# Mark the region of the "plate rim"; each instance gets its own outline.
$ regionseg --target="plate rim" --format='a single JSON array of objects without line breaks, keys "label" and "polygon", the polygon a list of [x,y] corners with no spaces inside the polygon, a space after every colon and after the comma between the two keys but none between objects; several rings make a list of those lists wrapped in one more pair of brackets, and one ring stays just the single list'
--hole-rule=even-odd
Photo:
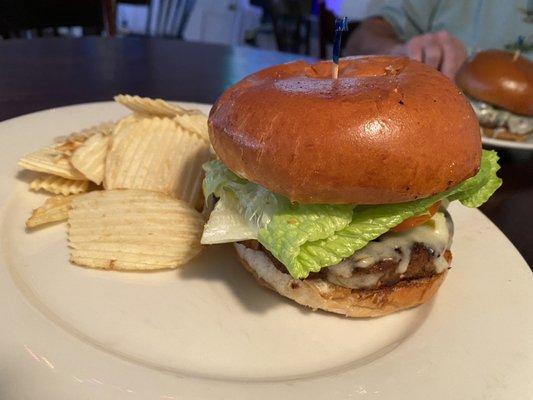
[{"label": "plate rim", "polygon": [[482,142],[483,144],[495,147],[521,150],[525,151],[529,151],[533,150],[533,143],[529,142],[517,142],[486,137],[487,136],[481,136]]}]

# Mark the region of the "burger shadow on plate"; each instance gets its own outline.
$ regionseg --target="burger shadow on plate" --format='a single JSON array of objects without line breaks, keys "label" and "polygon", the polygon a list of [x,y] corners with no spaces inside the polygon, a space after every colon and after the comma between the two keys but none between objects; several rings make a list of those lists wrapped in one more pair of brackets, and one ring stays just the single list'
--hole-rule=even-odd
[{"label": "burger shadow on plate", "polygon": [[[301,313],[306,314],[314,313],[313,311],[297,304],[277,294],[272,291],[257,284],[257,281],[240,264],[234,250],[233,245],[216,245],[208,247],[201,256],[193,260],[190,264],[177,271],[180,279],[189,280],[200,280],[216,282],[223,282],[229,289],[231,293],[246,310],[255,313],[265,313],[282,306],[287,306],[298,309]],[[213,290],[215,294],[221,296],[221,292],[217,290]],[[327,316],[331,314],[319,312]]]},{"label": "burger shadow on plate", "polygon": [[[208,246],[204,253],[182,268],[177,270],[180,279],[187,280],[200,280],[214,282],[221,282],[228,287],[233,297],[248,311],[253,313],[264,314],[281,307],[289,307],[305,316],[318,315],[322,317],[347,319],[346,316],[318,310],[314,311],[282,296],[258,284],[256,279],[242,267],[231,244]],[[220,296],[221,302],[223,296],[219,290],[213,290],[214,296]],[[358,320],[372,320],[372,318],[358,318]]]}]

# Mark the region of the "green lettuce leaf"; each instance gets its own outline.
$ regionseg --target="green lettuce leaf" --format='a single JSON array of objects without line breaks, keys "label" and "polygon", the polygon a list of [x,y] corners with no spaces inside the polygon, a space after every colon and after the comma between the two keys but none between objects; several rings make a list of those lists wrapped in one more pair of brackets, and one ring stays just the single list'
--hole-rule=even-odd
[{"label": "green lettuce leaf", "polygon": [[221,198],[227,190],[239,200],[239,213],[251,224],[257,226],[258,240],[278,259],[284,264],[291,275],[296,278],[305,278],[312,272],[317,272],[322,268],[338,263],[403,221],[408,218],[425,213],[428,207],[437,201],[447,199],[451,201],[456,200],[469,207],[477,207],[484,203],[501,184],[501,180],[495,175],[499,168],[497,154],[493,151],[483,151],[480,171],[473,177],[446,191],[430,197],[410,202],[385,205],[312,205],[291,204],[286,198],[272,193],[258,185],[247,181],[235,175],[220,162],[213,161],[205,165],[206,177],[204,184],[204,194],[208,197],[211,193]]},{"label": "green lettuce leaf", "polygon": [[268,225],[274,213],[284,204],[288,203],[288,200],[282,196],[277,195],[269,191],[263,187],[239,177],[228,169],[221,161],[214,160],[204,164],[205,177],[203,183],[203,190],[206,200],[211,194],[221,199],[228,194],[232,195],[238,199],[237,207],[242,216],[250,225],[255,226],[256,231]]},{"label": "green lettuce leaf", "polygon": [[488,200],[492,195],[501,185],[502,181],[496,174],[500,167],[498,163],[499,157],[495,151],[491,151],[483,150],[480,170],[475,176],[468,179],[456,187],[452,194],[448,195],[448,201],[458,200],[464,205],[468,207],[475,208],[480,206]]},{"label": "green lettuce leaf", "polygon": [[213,160],[205,163],[202,167],[205,173],[205,177],[202,184],[202,188],[206,199],[213,194],[218,197],[221,197],[222,191],[225,186],[233,186],[237,187],[240,185],[245,185],[248,181],[239,177],[227,168],[224,164],[217,160]]},{"label": "green lettuce leaf", "polygon": [[391,228],[399,224],[405,219],[425,213],[428,208],[443,197],[438,195],[409,203],[372,206],[354,206],[351,221],[345,226],[324,238],[320,238],[316,240],[306,240],[301,243],[302,233],[296,239],[293,235],[284,233],[292,230],[275,214],[270,224],[265,228],[259,231],[259,241],[277,258],[282,261],[294,278],[306,278],[310,272],[317,272],[323,267],[337,264],[345,258],[349,257],[357,250],[365,246],[372,240],[384,234]]},{"label": "green lettuce leaf", "polygon": [[293,204],[284,207],[276,212],[268,225],[259,231],[258,240],[271,251],[274,256],[284,263],[289,262],[288,269],[293,276],[297,276],[313,270],[305,266],[301,256],[301,249],[306,243],[326,240],[337,232],[345,228],[351,223],[353,214],[353,206],[323,205],[299,205]]}]

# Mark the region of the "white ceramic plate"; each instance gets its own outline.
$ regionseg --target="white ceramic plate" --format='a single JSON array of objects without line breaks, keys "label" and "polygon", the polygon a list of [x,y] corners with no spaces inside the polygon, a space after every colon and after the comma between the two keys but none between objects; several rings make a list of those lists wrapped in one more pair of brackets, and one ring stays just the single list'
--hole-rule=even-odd
[{"label": "white ceramic plate", "polygon": [[151,273],[126,273],[97,271],[69,265],[64,224],[30,233],[24,231],[24,220],[45,196],[29,192],[15,162],[20,156],[50,142],[53,137],[127,114],[121,107],[112,103],[94,103],[44,111],[0,123],[1,172],[0,201],[2,242],[0,264],[0,399],[38,398],[42,400],[79,399],[355,399],[530,399],[533,392],[533,289],[531,272],[523,259],[502,233],[478,211],[454,205],[450,208],[456,223],[453,268],[435,300],[424,306],[375,320],[354,320],[302,308],[259,286],[238,264],[229,246],[213,247],[183,270]]},{"label": "white ceramic plate", "polygon": [[533,141],[529,140],[525,142],[516,142],[494,138],[490,138],[488,137],[482,136],[482,142],[483,144],[496,147],[507,148],[526,150],[533,150]]}]

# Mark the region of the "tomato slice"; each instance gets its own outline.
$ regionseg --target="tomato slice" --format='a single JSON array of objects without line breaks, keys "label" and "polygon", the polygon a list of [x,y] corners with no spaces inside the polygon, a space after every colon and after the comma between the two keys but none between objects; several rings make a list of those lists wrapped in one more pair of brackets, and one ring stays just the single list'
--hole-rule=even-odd
[{"label": "tomato slice", "polygon": [[395,232],[401,232],[415,227],[423,224],[426,222],[436,213],[440,206],[441,202],[439,201],[429,207],[426,213],[421,215],[412,217],[405,220],[398,225],[390,229],[390,231]]}]

